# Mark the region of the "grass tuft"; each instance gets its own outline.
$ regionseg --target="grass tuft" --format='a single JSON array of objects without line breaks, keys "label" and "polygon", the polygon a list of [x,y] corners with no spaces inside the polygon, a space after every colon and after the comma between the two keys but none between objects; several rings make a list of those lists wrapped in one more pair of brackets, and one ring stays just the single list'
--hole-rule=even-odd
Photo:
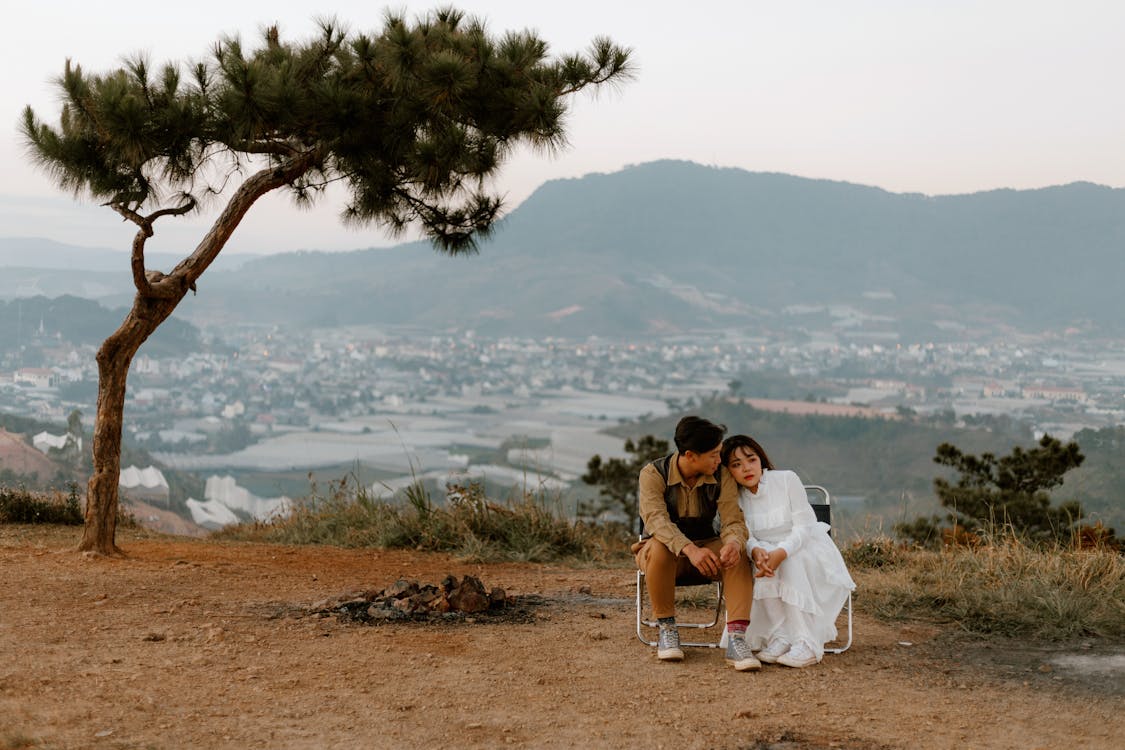
[{"label": "grass tuft", "polygon": [[405,491],[404,503],[376,498],[347,479],[332,483],[326,495],[313,494],[296,505],[288,516],[268,522],[243,523],[214,533],[219,538],[260,541],[288,544],[322,544],[349,547],[401,548],[450,553],[471,562],[523,561],[540,562],[564,560],[593,563],[625,558],[628,548],[628,531],[622,527],[587,524],[566,519],[540,499],[528,496],[504,503],[489,502],[479,490],[468,494],[471,500],[448,506],[436,505],[422,486],[416,483]]},{"label": "grass tuft", "polygon": [[853,542],[841,551],[849,569],[875,569],[890,568],[903,564],[909,559],[909,550],[885,536],[878,536],[868,539],[862,539]]},{"label": "grass tuft", "polygon": [[1125,558],[1114,551],[1104,549],[1080,551],[1062,547],[1030,547],[1010,539],[993,541],[975,548],[954,548],[941,551],[899,550],[900,562],[890,566],[869,566],[861,576],[859,595],[864,610],[886,619],[925,619],[956,624],[967,632],[1055,640],[1092,636],[1114,639],[1125,638]]}]

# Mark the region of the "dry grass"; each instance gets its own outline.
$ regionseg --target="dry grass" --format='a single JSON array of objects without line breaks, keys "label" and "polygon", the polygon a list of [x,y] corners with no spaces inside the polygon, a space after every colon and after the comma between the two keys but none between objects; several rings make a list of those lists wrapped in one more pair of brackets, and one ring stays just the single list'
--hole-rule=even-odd
[{"label": "dry grass", "polygon": [[1114,639],[1125,638],[1125,557],[1110,549],[1079,551],[1062,547],[1033,548],[1011,539],[993,541],[974,548],[955,548],[937,551],[903,549],[890,543],[859,542],[846,552],[858,580],[857,607],[884,619],[924,619],[954,623],[968,632],[1058,640],[1082,636],[1096,636]]},{"label": "dry grass", "polygon": [[324,544],[348,547],[400,548],[448,552],[466,561],[485,562],[517,561],[542,562],[561,560],[582,563],[604,563],[627,556],[629,533],[622,527],[587,524],[566,519],[540,499],[529,497],[506,503],[489,502],[479,492],[466,502],[452,506],[435,506],[421,486],[411,487],[401,503],[370,497],[362,487],[352,489],[342,483],[332,485],[327,496],[306,498],[289,516],[266,523],[250,523],[226,528],[214,535],[221,538],[292,544]]}]

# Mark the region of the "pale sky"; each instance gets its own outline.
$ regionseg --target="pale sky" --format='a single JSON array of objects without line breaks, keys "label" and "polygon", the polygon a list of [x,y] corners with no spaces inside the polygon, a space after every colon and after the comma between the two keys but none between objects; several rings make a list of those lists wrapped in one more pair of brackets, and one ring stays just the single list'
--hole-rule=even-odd
[{"label": "pale sky", "polygon": [[[1035,188],[1082,180],[1125,187],[1125,4],[1117,0],[721,0],[622,2],[611,0],[461,0],[453,5],[486,19],[493,32],[525,27],[537,31],[557,53],[583,49],[596,34],[633,49],[637,78],[619,90],[575,99],[569,124],[570,148],[555,157],[520,153],[499,178],[510,210],[546,180],[577,176],[665,158],[873,185],[895,192],[950,194],[1001,188]],[[314,32],[314,15],[333,14],[353,29],[376,30],[386,6],[419,13],[448,2],[294,2],[287,0],[201,0],[173,4],[42,0],[12,5],[3,14],[0,118],[8,134],[0,139],[0,236],[40,236],[76,244],[127,249],[134,231],[108,209],[75,202],[29,165],[16,132],[21,110],[29,103],[44,120],[57,122],[58,103],[48,81],[60,74],[67,56],[93,72],[115,67],[126,52],[147,51],[154,63],[202,58],[220,34],[234,32],[251,42],[263,26],[278,22],[286,36],[305,38]],[[355,249],[392,243],[378,228],[346,229],[337,220],[340,203],[330,199],[312,211],[297,211],[282,197],[261,201],[237,231],[226,252]],[[165,252],[193,246],[213,213],[190,221],[170,219],[160,222],[150,248]]]}]

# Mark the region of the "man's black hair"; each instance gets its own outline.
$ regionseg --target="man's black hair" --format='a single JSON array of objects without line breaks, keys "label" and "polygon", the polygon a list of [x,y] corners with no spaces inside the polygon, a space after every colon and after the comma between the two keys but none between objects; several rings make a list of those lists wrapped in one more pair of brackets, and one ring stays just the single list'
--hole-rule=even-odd
[{"label": "man's black hair", "polygon": [[725,425],[718,425],[697,416],[686,416],[681,419],[676,427],[674,439],[677,450],[682,453],[690,450],[698,454],[706,453],[720,446],[726,430]]}]

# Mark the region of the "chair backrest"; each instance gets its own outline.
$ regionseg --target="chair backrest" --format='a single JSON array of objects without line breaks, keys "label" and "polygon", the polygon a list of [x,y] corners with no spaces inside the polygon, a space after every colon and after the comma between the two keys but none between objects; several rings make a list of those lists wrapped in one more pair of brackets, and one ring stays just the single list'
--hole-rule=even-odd
[{"label": "chair backrest", "polygon": [[[831,496],[827,489],[819,485],[805,485],[805,489],[810,503],[816,516],[817,521],[825,523],[832,527],[831,512]],[[830,532],[834,537],[834,526]]]}]

